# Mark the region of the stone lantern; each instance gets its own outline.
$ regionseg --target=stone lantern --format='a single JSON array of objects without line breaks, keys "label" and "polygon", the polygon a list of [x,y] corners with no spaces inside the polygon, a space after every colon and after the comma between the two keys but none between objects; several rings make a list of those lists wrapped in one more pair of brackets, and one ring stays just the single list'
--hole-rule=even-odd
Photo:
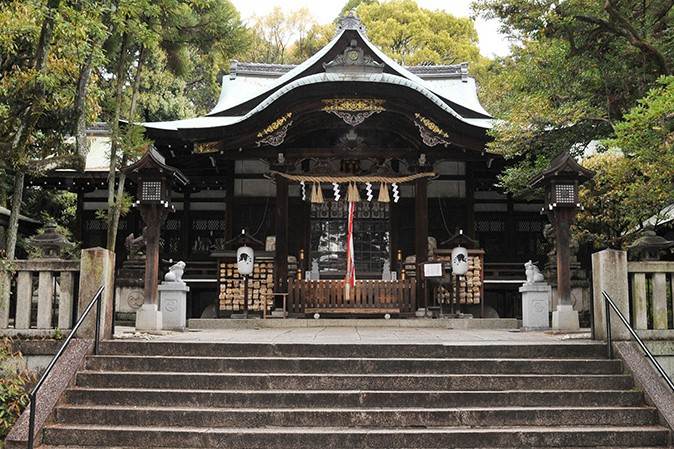
[{"label": "stone lantern", "polygon": [[144,285],[144,300],[143,304],[136,314],[136,330],[158,330],[162,328],[161,313],[158,308],[159,249],[160,229],[168,214],[174,210],[171,200],[172,185],[176,184],[184,186],[189,183],[188,179],[176,168],[166,165],[164,157],[154,148],[150,148],[138,161],[124,170],[128,177],[136,183],[137,187],[136,200],[133,206],[139,208],[144,224],[143,236],[146,243],[145,276]]},{"label": "stone lantern", "polygon": [[674,241],[670,241],[656,234],[652,227],[648,227],[643,231],[642,235],[633,242],[628,248],[628,254],[631,259],[642,261],[659,261],[661,254],[665,253],[674,248]]},{"label": "stone lantern", "polygon": [[41,258],[52,259],[56,259],[61,258],[66,248],[73,245],[66,237],[59,233],[56,224],[52,222],[45,225],[43,232],[30,238],[30,244],[41,252]]},{"label": "stone lantern", "polygon": [[579,328],[578,312],[573,310],[571,298],[570,241],[570,228],[575,218],[577,211],[581,208],[578,191],[581,184],[593,177],[594,173],[578,164],[567,150],[551,161],[549,166],[530,180],[531,187],[543,187],[545,191],[545,211],[555,228],[557,267],[557,291],[559,299],[557,310],[553,312],[552,328],[557,329],[564,329],[573,330]]}]

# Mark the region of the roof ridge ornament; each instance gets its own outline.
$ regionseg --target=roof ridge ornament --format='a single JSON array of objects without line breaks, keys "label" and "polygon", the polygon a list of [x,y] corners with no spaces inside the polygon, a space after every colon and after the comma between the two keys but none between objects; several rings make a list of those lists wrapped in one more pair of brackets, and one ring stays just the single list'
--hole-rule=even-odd
[{"label": "roof ridge ornament", "polygon": [[335,57],[332,61],[323,64],[325,72],[330,73],[382,73],[384,69],[384,64],[375,61],[371,55],[366,55],[362,47],[358,46],[357,39],[352,39],[349,44],[345,49],[343,53]]},{"label": "roof ridge ornament", "polygon": [[365,27],[362,22],[358,16],[355,8],[350,10],[347,14],[339,18],[338,25],[337,24],[336,34],[338,34],[345,30],[355,30],[360,32],[364,35],[367,35]]}]

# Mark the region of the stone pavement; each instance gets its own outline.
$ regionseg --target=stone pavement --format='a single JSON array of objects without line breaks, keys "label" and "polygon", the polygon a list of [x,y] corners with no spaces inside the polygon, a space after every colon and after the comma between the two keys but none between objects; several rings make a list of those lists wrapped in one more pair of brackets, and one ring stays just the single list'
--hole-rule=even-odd
[{"label": "stone pavement", "polygon": [[582,332],[570,334],[536,331],[522,332],[517,330],[499,329],[475,329],[467,330],[432,328],[370,327],[330,327],[284,328],[219,329],[190,330],[183,332],[164,331],[155,333],[137,333],[132,327],[120,327],[115,329],[115,338],[122,339],[168,341],[240,343],[282,343],[315,344],[477,344],[501,343],[520,344],[553,343],[557,342],[580,343],[590,342],[590,333],[587,329]]}]

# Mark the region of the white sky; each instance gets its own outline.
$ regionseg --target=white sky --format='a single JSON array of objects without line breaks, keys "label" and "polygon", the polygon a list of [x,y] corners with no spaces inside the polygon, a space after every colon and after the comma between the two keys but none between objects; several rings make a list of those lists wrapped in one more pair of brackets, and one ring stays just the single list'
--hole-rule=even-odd
[{"label": "white sky", "polygon": [[[264,15],[268,13],[277,5],[288,10],[296,10],[303,7],[307,7],[319,23],[328,23],[334,19],[346,2],[346,0],[231,0],[240,12],[243,19],[247,19],[254,15]],[[509,53],[509,44],[505,37],[498,33],[498,21],[487,21],[477,18],[476,27],[479,37],[479,44],[482,55],[490,57],[497,55],[502,56]],[[416,0],[421,7],[433,10],[442,9],[456,16],[470,17],[471,13],[470,4],[472,0]]]}]

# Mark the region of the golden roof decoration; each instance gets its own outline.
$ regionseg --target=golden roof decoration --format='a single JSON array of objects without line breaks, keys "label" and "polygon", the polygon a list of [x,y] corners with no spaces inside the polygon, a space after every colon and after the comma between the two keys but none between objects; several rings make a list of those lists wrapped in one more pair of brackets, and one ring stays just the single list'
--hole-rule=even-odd
[{"label": "golden roof decoration", "polygon": [[381,99],[359,99],[337,98],[331,99],[323,99],[322,101],[323,105],[322,110],[326,112],[380,112],[385,111],[385,100]]},{"label": "golden roof decoration", "polygon": [[415,115],[416,118],[421,124],[434,133],[446,138],[449,138],[449,135],[434,122],[430,119],[424,116],[417,112]]},{"label": "golden roof decoration", "polygon": [[220,144],[219,140],[214,142],[195,143],[193,152],[197,154],[212,153],[218,152],[220,149]]},{"label": "golden roof decoration", "polygon": [[261,138],[271,134],[277,131],[281,128],[290,120],[292,116],[292,112],[288,112],[282,116],[278,118],[268,126],[257,133],[257,138]]}]

